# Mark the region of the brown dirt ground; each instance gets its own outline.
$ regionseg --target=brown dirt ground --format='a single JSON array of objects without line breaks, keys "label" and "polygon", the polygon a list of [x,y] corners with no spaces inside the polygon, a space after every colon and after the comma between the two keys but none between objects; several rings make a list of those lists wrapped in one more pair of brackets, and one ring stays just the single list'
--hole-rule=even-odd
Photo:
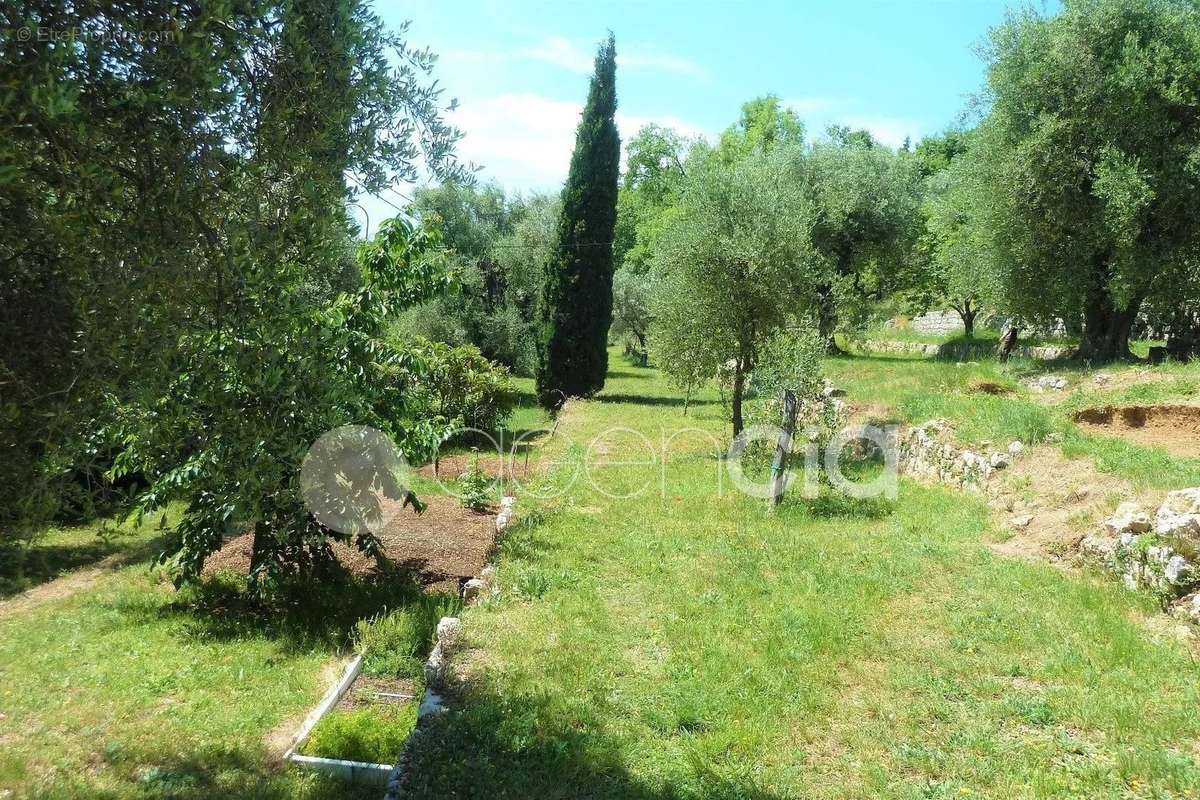
[{"label": "brown dirt ground", "polygon": [[1013,391],[1008,387],[995,382],[980,378],[975,378],[968,383],[966,387],[967,391],[973,393],[980,393],[1000,396],[1013,394]]},{"label": "brown dirt ground", "polygon": [[[390,520],[378,534],[384,555],[392,564],[410,569],[432,590],[458,591],[459,582],[479,574],[496,542],[494,519],[495,509],[476,511],[464,508],[456,498],[439,495],[426,495],[421,498],[429,506],[423,514],[417,515],[411,507],[402,507],[394,501],[384,500],[384,515]],[[227,541],[221,549],[208,558],[204,568],[205,575],[226,569],[245,574],[249,569],[253,535],[247,533]],[[332,546],[339,563],[355,574],[369,574],[377,569],[375,562],[352,546],[339,543]]]},{"label": "brown dirt ground", "polygon": [[[1132,499],[1151,509],[1161,502],[1161,494],[1139,494],[1130,483],[1114,476],[1098,472],[1088,459],[1067,459],[1055,446],[1032,447],[1015,460],[1014,465],[994,478],[988,489],[989,499],[997,529],[1004,530],[1008,538],[990,544],[996,552],[1020,558],[1059,561],[1071,560],[1082,537],[1097,531],[1105,518],[1121,502]],[[1012,524],[1011,519],[1030,515],[1033,519],[1023,528]]]},{"label": "brown dirt ground", "polygon": [[[413,680],[405,678],[359,675],[335,707],[339,710],[350,710],[372,705],[387,704],[399,704],[418,701],[416,685]],[[408,697],[384,697],[379,694],[405,695]]]},{"label": "brown dirt ground", "polygon": [[1200,457],[1200,406],[1176,404],[1142,406],[1138,405],[1119,407],[1108,406],[1082,410],[1075,415],[1075,421],[1086,431],[1121,437],[1139,444],[1164,448],[1173,455],[1184,457]]},{"label": "brown dirt ground", "polygon": [[[523,453],[519,452],[515,455],[483,454],[478,455],[478,463],[481,470],[493,479],[503,474],[506,481],[524,480],[539,470],[543,463],[538,459],[531,458],[527,462]],[[433,462],[422,466],[416,471],[422,476],[428,478],[439,478],[444,481],[454,480],[467,470],[476,456],[472,454],[452,454],[439,458],[436,471]]]}]

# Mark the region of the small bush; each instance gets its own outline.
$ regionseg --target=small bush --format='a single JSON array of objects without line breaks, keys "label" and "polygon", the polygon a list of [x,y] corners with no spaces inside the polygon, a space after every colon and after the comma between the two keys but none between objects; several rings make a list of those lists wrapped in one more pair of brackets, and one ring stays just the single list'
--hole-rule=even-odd
[{"label": "small bush", "polygon": [[482,510],[486,508],[491,498],[492,481],[480,467],[477,454],[467,469],[459,478],[462,504],[469,509]]},{"label": "small bush", "polygon": [[454,347],[438,342],[418,340],[414,352],[424,368],[411,388],[410,400],[416,413],[440,418],[451,428],[463,426],[488,431],[497,429],[511,414],[516,397],[507,367],[489,361],[474,345],[467,344]]},{"label": "small bush", "polygon": [[444,616],[453,616],[460,610],[461,604],[457,597],[448,594],[425,595],[403,607],[356,623],[353,636],[356,648],[363,656],[363,669],[366,674],[418,678],[422,675],[424,659],[432,647],[438,621]]},{"label": "small bush", "polygon": [[412,702],[392,705],[378,705],[346,711],[334,711],[325,716],[313,730],[301,750],[305,755],[373,763],[392,764],[397,760],[408,736],[415,726],[417,717],[417,704]]}]

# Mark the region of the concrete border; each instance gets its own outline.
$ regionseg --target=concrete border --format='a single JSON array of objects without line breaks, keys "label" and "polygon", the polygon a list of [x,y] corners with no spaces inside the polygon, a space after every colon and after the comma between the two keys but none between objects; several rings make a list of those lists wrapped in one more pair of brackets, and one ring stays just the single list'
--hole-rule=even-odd
[{"label": "concrete border", "polygon": [[313,769],[341,777],[357,784],[385,786],[393,769],[392,765],[302,755],[297,752],[323,717],[336,706],[362,671],[362,656],[358,655],[347,665],[341,677],[326,693],[315,709],[306,717],[292,743],[284,755],[284,760],[305,768]]},{"label": "concrete border", "polygon": [[292,743],[284,755],[284,760],[294,760],[297,755],[296,750],[306,741],[312,730],[324,715],[337,705],[340,700],[360,673],[362,668],[362,656],[358,654],[347,666],[338,682],[329,689],[316,708],[306,717]]},{"label": "concrete border", "polygon": [[394,765],[306,756],[295,754],[289,760],[293,763],[341,777],[357,784],[372,785],[385,787],[392,772]]}]

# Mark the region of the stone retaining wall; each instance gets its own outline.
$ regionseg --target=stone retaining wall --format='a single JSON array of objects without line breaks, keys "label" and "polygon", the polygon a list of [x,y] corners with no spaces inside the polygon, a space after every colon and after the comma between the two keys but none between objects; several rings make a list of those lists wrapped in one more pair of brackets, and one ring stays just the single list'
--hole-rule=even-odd
[{"label": "stone retaining wall", "polygon": [[[984,358],[994,354],[996,349],[996,343],[990,341],[937,343],[927,343],[892,340],[873,340],[864,340],[860,346],[864,349],[872,352],[909,354],[914,353],[933,358],[945,358],[959,360]],[[1071,347],[1054,345],[1036,346],[1017,345],[1013,351],[1013,356],[1040,360],[1056,360],[1068,357],[1074,352]]]},{"label": "stone retaining wall", "polygon": [[902,473],[971,491],[982,491],[985,483],[995,471],[1007,468],[1024,447],[1020,441],[1013,441],[1003,450],[993,449],[988,442],[978,449],[957,447],[951,440],[950,428],[946,420],[938,419],[901,431],[898,441],[898,466]]}]

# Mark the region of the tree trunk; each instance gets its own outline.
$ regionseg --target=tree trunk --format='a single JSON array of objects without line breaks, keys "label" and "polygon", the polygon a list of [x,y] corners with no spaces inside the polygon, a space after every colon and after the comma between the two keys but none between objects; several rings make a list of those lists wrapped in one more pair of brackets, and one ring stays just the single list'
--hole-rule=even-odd
[{"label": "tree trunk", "polygon": [[783,392],[781,427],[778,438],[772,471],[771,508],[778,506],[782,500],[786,484],[786,478],[788,459],[792,444],[797,414],[797,404],[794,392],[789,389]]},{"label": "tree trunk", "polygon": [[1176,361],[1183,362],[1189,361],[1200,352],[1200,322],[1196,315],[1185,310],[1181,310],[1174,315],[1169,327],[1169,333],[1166,343],[1166,354]]},{"label": "tree trunk", "polygon": [[257,581],[258,573],[268,556],[268,539],[270,535],[265,522],[260,520],[255,526],[253,536],[250,563],[250,576],[252,581]]},{"label": "tree trunk", "polygon": [[1007,362],[1018,340],[1019,330],[1015,323],[1010,323],[1008,327],[1001,337],[997,352],[998,358],[1001,363]]},{"label": "tree trunk", "polygon": [[735,363],[732,390],[732,425],[734,438],[738,437],[742,431],[744,426],[743,412],[742,408],[745,380],[745,376],[742,357],[737,357]]},{"label": "tree trunk", "polygon": [[1124,308],[1116,308],[1105,291],[1102,300],[1090,303],[1086,311],[1083,336],[1077,355],[1078,359],[1099,362],[1130,358],[1129,340],[1132,326],[1140,306],[1140,301],[1136,301]]},{"label": "tree trunk", "polygon": [[978,314],[978,309],[972,306],[969,301],[963,304],[961,308],[956,307],[956,310],[959,314],[963,322],[965,337],[969,339],[973,337],[975,320]]},{"label": "tree trunk", "polygon": [[832,355],[842,353],[835,340],[835,334],[837,323],[837,313],[832,286],[828,284],[823,284],[817,287],[816,294],[818,321],[818,334],[824,346],[825,352]]},{"label": "tree trunk", "polygon": [[1077,359],[1099,362],[1130,358],[1129,340],[1132,327],[1141,305],[1141,297],[1136,298],[1125,307],[1117,307],[1107,288],[1108,265],[1104,257],[1097,257],[1094,262],[1084,311],[1083,334],[1080,347],[1076,355]]}]

